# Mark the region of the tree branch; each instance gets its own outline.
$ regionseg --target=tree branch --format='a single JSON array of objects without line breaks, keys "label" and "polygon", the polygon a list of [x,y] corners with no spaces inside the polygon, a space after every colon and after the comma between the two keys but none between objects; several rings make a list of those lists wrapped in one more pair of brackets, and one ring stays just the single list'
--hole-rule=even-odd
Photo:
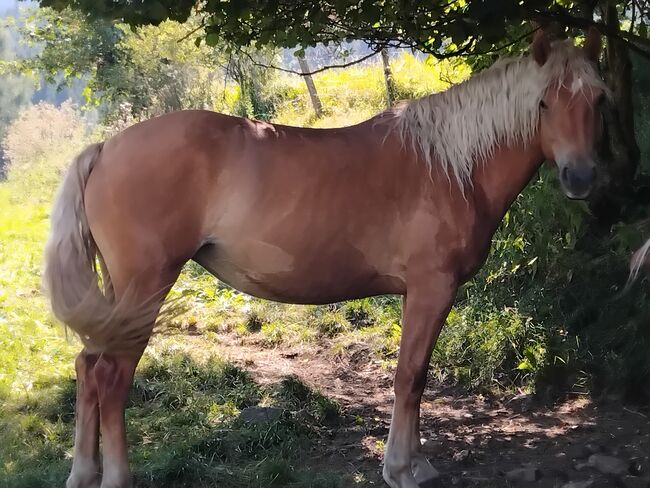
[{"label": "tree branch", "polygon": [[600,32],[609,37],[617,38],[632,50],[644,57],[650,60],[650,40],[629,32],[619,30],[601,22],[595,22],[588,19],[578,18],[573,16],[567,12],[556,9],[552,11],[547,11],[533,10],[530,15],[534,18],[556,21],[568,26],[584,29],[593,26]]},{"label": "tree branch", "polygon": [[206,25],[205,23],[205,19],[202,19],[200,25],[190,31],[179,39],[178,38],[177,42],[180,43],[187,39],[194,34],[205,27]]},{"label": "tree branch", "polygon": [[412,45],[410,47],[419,49],[430,54],[440,60],[464,55],[473,56],[479,56],[493,54],[497,53],[514,45],[532,34],[540,28],[536,27],[511,41],[507,43],[487,50],[474,52],[470,50],[476,39],[472,37],[464,46],[457,50],[450,52],[441,53],[437,51],[433,51],[422,44]]},{"label": "tree branch", "polygon": [[329,65],[307,72],[301,72],[281,67],[271,64],[267,65],[259,62],[254,59],[251,54],[240,49],[239,52],[249,58],[253,65],[264,68],[269,68],[288,73],[304,76],[313,75],[334,68],[343,68],[358,64],[374,56],[380,52],[382,48],[375,48],[371,53],[355,60],[350,62],[338,64]]}]

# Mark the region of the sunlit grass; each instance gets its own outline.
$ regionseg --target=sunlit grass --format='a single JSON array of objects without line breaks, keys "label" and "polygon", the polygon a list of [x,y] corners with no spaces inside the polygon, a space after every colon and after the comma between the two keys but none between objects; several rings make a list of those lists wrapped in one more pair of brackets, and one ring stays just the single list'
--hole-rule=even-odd
[{"label": "sunlit grass", "polygon": [[0,184],[0,270],[0,349],[3,353],[0,357],[0,392],[29,395],[34,385],[52,378],[70,376],[70,361],[74,348],[66,341],[62,328],[54,324],[48,311],[48,306],[40,291],[40,274],[42,263],[42,249],[46,238],[48,207],[46,203],[24,204],[20,205],[12,201],[12,188],[10,184]]},{"label": "sunlit grass", "polygon": [[[4,470],[15,483],[7,486],[44,486],[61,476],[67,469],[66,453],[70,446],[72,427],[60,418],[71,419],[72,363],[75,346],[66,340],[62,328],[51,321],[46,301],[40,292],[41,255],[47,229],[47,204],[38,200],[27,201],[16,194],[17,184],[0,183],[0,352],[0,429],[2,440],[0,444],[0,473]],[[40,482],[28,476],[29,469],[35,462],[48,464],[48,475]]]}]

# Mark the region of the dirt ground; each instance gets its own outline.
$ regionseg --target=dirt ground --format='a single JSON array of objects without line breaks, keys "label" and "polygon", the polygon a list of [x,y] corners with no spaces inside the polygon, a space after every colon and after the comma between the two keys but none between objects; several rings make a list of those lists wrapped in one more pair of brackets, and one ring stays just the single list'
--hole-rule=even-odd
[{"label": "dirt ground", "polygon": [[[615,403],[595,405],[588,397],[575,397],[549,407],[537,405],[526,395],[491,397],[469,394],[460,388],[436,384],[430,381],[423,398],[421,430],[424,451],[442,476],[431,486],[450,487],[498,487],[523,486],[589,488],[609,487],[650,488],[650,411]],[[221,337],[219,348],[223,356],[247,369],[261,383],[273,382],[288,374],[294,374],[326,395],[337,400],[343,408],[343,419],[318,441],[309,457],[313,463],[346,473],[353,486],[384,486],[380,476],[383,445],[388,433],[392,403],[392,371],[371,360],[363,347],[337,357],[324,348],[264,349],[234,336]],[[608,474],[607,461],[614,459],[626,467]],[[605,466],[592,462],[599,456],[605,462]]]}]

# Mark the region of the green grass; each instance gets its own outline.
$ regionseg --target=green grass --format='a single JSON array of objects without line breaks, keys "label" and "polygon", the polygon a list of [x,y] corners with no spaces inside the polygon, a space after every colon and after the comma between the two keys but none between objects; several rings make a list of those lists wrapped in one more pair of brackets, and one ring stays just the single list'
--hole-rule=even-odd
[{"label": "green grass", "polygon": [[[75,348],[65,340],[62,328],[54,325],[48,312],[47,304],[40,291],[41,252],[47,229],[47,204],[39,199],[27,201],[16,194],[17,185],[3,182],[0,186],[0,351],[0,431],[2,440],[0,447],[0,486],[51,486],[64,475],[68,468],[69,461],[66,457],[71,441],[72,400],[74,387],[71,378]],[[42,477],[31,469],[35,464],[47,466],[47,472]]]},{"label": "green grass", "polygon": [[[335,473],[309,469],[309,454],[313,439],[319,436],[322,422],[330,422],[338,417],[338,406],[294,378],[286,378],[277,385],[260,387],[245,371],[214,357],[199,363],[186,353],[165,351],[156,356],[147,355],[135,379],[126,412],[129,444],[136,485],[146,487],[216,486],[241,487],[307,486],[314,476],[327,480],[331,487],[342,486],[343,480]],[[4,471],[0,476],[0,486],[25,487],[62,486],[69,468],[73,426],[74,383],[68,378],[57,381],[57,393],[13,401],[12,407],[6,409],[3,421],[3,448],[1,460]],[[239,413],[242,408],[257,405],[263,397],[268,405],[281,408],[283,413],[278,419],[253,423],[240,420]]]},{"label": "green grass", "polygon": [[[290,404],[280,398],[277,402],[273,393],[274,386],[263,387],[254,382],[248,373],[217,358],[210,358],[202,364],[183,352],[164,352],[158,357],[147,357],[136,379],[127,416],[131,446],[138,446],[134,453],[135,476],[139,486],[203,486],[218,485],[238,487],[259,486],[287,486],[308,476],[310,470],[303,469],[308,460],[301,453],[309,453],[310,439],[318,433],[319,424],[297,416],[298,410],[320,409],[320,395],[301,384],[309,394]],[[278,406],[285,413],[276,420],[255,424],[246,423],[238,418],[242,408],[258,405],[264,397],[266,406]]]}]

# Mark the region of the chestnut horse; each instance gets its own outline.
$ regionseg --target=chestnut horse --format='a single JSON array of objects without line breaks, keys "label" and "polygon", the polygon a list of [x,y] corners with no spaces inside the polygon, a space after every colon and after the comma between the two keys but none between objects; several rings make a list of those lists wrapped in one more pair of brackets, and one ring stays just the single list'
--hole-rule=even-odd
[{"label": "chestnut horse", "polygon": [[[597,104],[606,91],[596,67],[601,37],[589,31],[583,49],[566,40],[551,43],[545,34],[538,31],[529,56],[505,60],[442,93],[407,102],[358,125],[336,129],[295,128],[202,111],[186,111],[164,115],[133,126],[105,142],[90,146],[76,158],[63,182],[53,210],[44,277],[55,315],[79,335],[85,347],[76,359],[77,389],[74,459],[67,487],[130,487],[124,415],[125,402],[137,364],[151,334],[164,298],[187,260],[194,259],[222,281],[257,297],[288,303],[321,304],[382,294],[403,294],[403,328],[394,384],[395,400],[382,477],[393,488],[417,488],[419,483],[438,475],[420,451],[419,410],[431,353],[461,283],[470,278],[485,261],[493,235],[508,208],[546,159],[557,163],[562,190],[571,198],[586,198],[595,180],[594,146],[602,123]],[[102,437],[103,467],[99,468],[99,433]]]}]

